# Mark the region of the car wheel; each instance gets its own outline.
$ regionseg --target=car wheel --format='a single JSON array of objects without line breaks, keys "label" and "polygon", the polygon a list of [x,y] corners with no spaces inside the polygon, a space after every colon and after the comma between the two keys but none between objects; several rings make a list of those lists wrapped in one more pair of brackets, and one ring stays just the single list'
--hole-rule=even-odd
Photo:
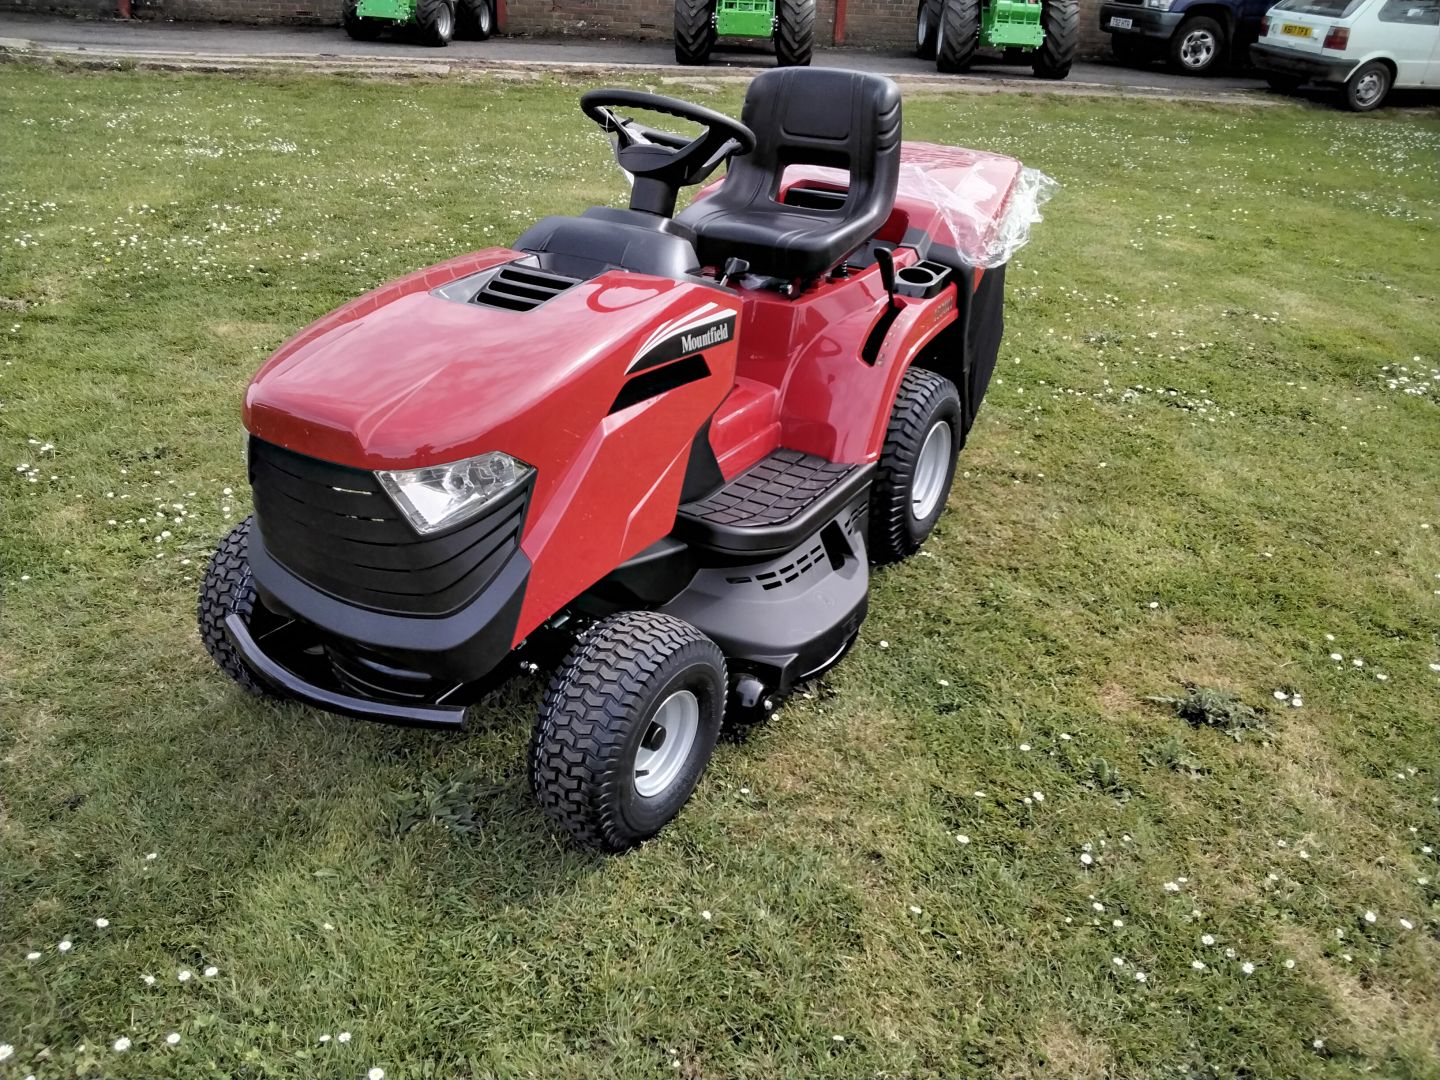
[{"label": "car wheel", "polygon": [[1352,111],[1361,112],[1374,110],[1383,103],[1392,85],[1393,77],[1387,64],[1377,61],[1372,61],[1363,65],[1352,74],[1345,84],[1344,95],[1347,107]]},{"label": "car wheel", "polygon": [[1216,20],[1205,16],[1198,16],[1187,20],[1177,29],[1170,42],[1170,53],[1172,65],[1183,73],[1197,76],[1211,74],[1218,70],[1223,60],[1225,49],[1225,36],[1223,28]]},{"label": "car wheel", "polygon": [[963,418],[958,390],[950,380],[928,370],[913,368],[903,377],[890,420],[870,493],[868,536],[869,559],[876,565],[897,562],[915,553],[929,536],[944,509],[953,480],[959,448],[963,440]]},{"label": "car wheel", "polygon": [[197,608],[198,633],[206,650],[223,672],[252,696],[276,699],[281,697],[247,665],[232,644],[224,624],[229,615],[237,613],[247,625],[253,625],[259,607],[257,594],[248,560],[248,541],[254,517],[247,517],[232,529],[213,553],[200,587]]},{"label": "car wheel", "polygon": [[671,615],[633,610],[612,615],[583,631],[548,685],[533,733],[529,758],[532,789],[547,818],[587,846],[608,852],[622,852],[657,834],[685,805],[709,762],[724,717],[727,689],[726,663],[718,646],[695,627]]}]

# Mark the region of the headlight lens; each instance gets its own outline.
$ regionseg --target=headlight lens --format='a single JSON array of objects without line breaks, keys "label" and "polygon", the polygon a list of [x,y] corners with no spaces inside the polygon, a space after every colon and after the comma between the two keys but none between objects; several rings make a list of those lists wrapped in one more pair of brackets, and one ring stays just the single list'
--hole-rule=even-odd
[{"label": "headlight lens", "polygon": [[501,495],[527,480],[534,471],[533,467],[504,453],[493,451],[449,464],[409,470],[377,471],[378,480],[415,529],[422,534],[429,534],[454,525],[474,516],[486,505]]},{"label": "headlight lens", "polygon": [[1172,0],[1145,0],[1145,6],[1148,8],[1161,11],[1169,11],[1172,5]]}]

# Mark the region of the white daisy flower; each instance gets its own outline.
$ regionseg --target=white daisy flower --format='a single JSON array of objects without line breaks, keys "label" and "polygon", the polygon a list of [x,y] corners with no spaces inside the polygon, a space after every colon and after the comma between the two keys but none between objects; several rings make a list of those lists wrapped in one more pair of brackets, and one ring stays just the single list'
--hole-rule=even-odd
[{"label": "white daisy flower", "polygon": [[57,948],[60,953],[67,953],[73,948],[73,944],[68,938],[58,943]]},{"label": "white daisy flower", "polygon": [[1254,973],[1255,969],[1255,965],[1251,962],[1247,961],[1242,963],[1241,968],[1242,972],[1246,975],[1250,975]]},{"label": "white daisy flower", "polygon": [[179,1044],[181,1040],[181,1035],[177,1032],[172,1032],[166,1036],[166,1043],[171,1046],[175,1046]]},{"label": "white daisy flower", "polygon": [[117,1052],[127,1052],[131,1047],[131,1040],[127,1037],[122,1037],[113,1042],[113,1049]]}]

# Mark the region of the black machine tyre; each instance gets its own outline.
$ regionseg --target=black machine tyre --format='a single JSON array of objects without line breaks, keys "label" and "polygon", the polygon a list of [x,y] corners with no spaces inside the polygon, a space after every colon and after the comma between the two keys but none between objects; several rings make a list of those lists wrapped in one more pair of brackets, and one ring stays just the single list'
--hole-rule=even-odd
[{"label": "black machine tyre", "polygon": [[458,0],[457,12],[460,36],[472,40],[483,41],[489,39],[494,32],[495,24],[494,10],[491,0]]},{"label": "black machine tyre", "polygon": [[1347,108],[1352,111],[1363,112],[1374,110],[1382,105],[1393,83],[1393,75],[1388,65],[1379,61],[1371,61],[1358,68],[1347,81],[1344,88],[1344,100]]},{"label": "black machine tyre", "polygon": [[[608,852],[622,852],[658,833],[683,808],[708,763],[724,717],[727,683],[724,655],[714,642],[685,621],[659,612],[632,611],[615,614],[590,626],[581,634],[547,686],[530,745],[529,768],[534,795],[548,818],[587,846]],[[681,707],[671,728],[656,728],[677,703]],[[671,760],[664,762],[665,743],[673,738]],[[663,781],[664,786],[646,793],[643,785]],[[657,761],[654,774],[641,767]]]},{"label": "black machine tyre", "polygon": [[941,15],[936,51],[936,69],[943,73],[961,73],[967,70],[972,62],[979,43],[980,11],[980,0],[942,0]]},{"label": "black machine tyre", "polygon": [[776,0],[777,25],[774,34],[777,66],[810,66],[813,54],[816,7],[815,0]]},{"label": "black machine tyre", "polygon": [[346,0],[342,6],[342,25],[348,36],[353,40],[370,41],[377,39],[385,29],[385,21],[376,19],[362,17],[357,14],[358,0]]},{"label": "black machine tyre", "polygon": [[421,42],[432,47],[443,47],[449,44],[454,35],[456,24],[456,10],[454,0],[417,0],[415,16],[418,33]]},{"label": "black machine tyre", "polygon": [[[901,381],[870,491],[868,536],[869,558],[876,566],[899,561],[917,552],[933,529],[946,504],[964,434],[962,408],[958,390],[950,380],[928,370],[911,368]],[[938,461],[930,449],[931,439],[943,440],[940,427],[948,427],[948,439]]]},{"label": "black machine tyre", "polygon": [[1044,36],[1042,42],[1033,53],[1032,70],[1037,78],[1057,80],[1066,78],[1070,72],[1078,46],[1080,25],[1078,0],[1042,0],[1041,21]]},{"label": "black machine tyre", "polygon": [[934,60],[936,55],[936,46],[938,37],[941,3],[937,0],[918,0],[916,20],[916,56],[923,60]]},{"label": "black machine tyre", "polygon": [[278,694],[246,664],[235,649],[224,629],[224,621],[231,614],[237,614],[248,623],[254,612],[257,596],[248,560],[248,541],[254,517],[247,517],[230,531],[214,551],[200,586],[197,610],[198,631],[205,648],[223,672],[248,693],[257,697],[279,698]]},{"label": "black machine tyre", "polygon": [[1280,93],[1292,93],[1299,89],[1305,82],[1303,78],[1275,73],[1265,73],[1265,80],[1270,89]]},{"label": "black machine tyre", "polygon": [[1226,52],[1226,38],[1224,29],[1218,21],[1207,16],[1194,16],[1184,21],[1172,36],[1169,45],[1170,64],[1177,70],[1185,74],[1200,76],[1214,74],[1221,70]]},{"label": "black machine tyre", "polygon": [[1151,59],[1151,52],[1145,39],[1137,36],[1117,33],[1111,35],[1111,49],[1115,58],[1119,63],[1127,65],[1136,65],[1144,63]]},{"label": "black machine tyre", "polygon": [[703,65],[707,63],[714,45],[715,37],[711,0],[675,0],[674,27],[674,49],[677,62],[683,65]]}]

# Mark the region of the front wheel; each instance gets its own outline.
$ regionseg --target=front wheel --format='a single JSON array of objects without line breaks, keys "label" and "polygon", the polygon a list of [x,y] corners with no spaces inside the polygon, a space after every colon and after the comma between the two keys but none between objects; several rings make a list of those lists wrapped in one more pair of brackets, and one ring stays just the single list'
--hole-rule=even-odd
[{"label": "front wheel", "polygon": [[234,647],[224,626],[227,616],[237,613],[246,624],[252,624],[257,612],[258,596],[248,561],[248,539],[253,526],[253,517],[247,517],[230,531],[214,552],[200,586],[197,609],[198,633],[206,650],[223,672],[248,693],[257,697],[279,698],[277,694],[248,666]]},{"label": "front wheel", "polygon": [[913,368],[903,378],[890,419],[870,494],[868,542],[870,560],[877,565],[896,562],[916,553],[929,536],[944,509],[954,477],[957,455],[965,434],[959,392],[950,380],[928,370]]},{"label": "front wheel", "polygon": [[1079,38],[1079,0],[1042,0],[1041,19],[1043,39],[1032,58],[1032,71],[1037,78],[1056,80],[1064,79],[1069,75],[1078,46]]},{"label": "front wheel", "polygon": [[1345,83],[1344,94],[1346,106],[1352,111],[1361,112],[1374,110],[1384,102],[1394,79],[1388,66],[1378,61],[1373,61],[1360,66]]},{"label": "front wheel", "polygon": [[815,0],[777,0],[777,22],[774,38],[777,66],[810,66],[813,54],[816,7]]},{"label": "front wheel", "polygon": [[594,624],[581,634],[547,687],[532,737],[529,760],[532,790],[548,818],[587,846],[608,852],[622,852],[657,834],[685,805],[709,762],[723,719],[727,689],[725,660],[718,646],[691,624],[658,612],[622,612]]},{"label": "front wheel", "polygon": [[714,45],[715,37],[711,0],[675,0],[674,23],[674,50],[677,63],[684,65],[703,65],[707,63]]},{"label": "front wheel", "polygon": [[936,50],[936,69],[943,73],[962,73],[970,67],[979,44],[980,12],[980,0],[942,0],[941,13]]},{"label": "front wheel", "polygon": [[456,15],[453,0],[418,0],[416,7],[416,24],[420,40],[425,44],[434,47],[444,47],[453,39],[456,25]]},{"label": "front wheel", "polygon": [[1213,74],[1218,71],[1223,60],[1225,49],[1225,35],[1222,26],[1215,20],[1206,16],[1197,16],[1186,20],[1175,32],[1170,43],[1170,57],[1172,65],[1183,73],[1197,76]]}]

